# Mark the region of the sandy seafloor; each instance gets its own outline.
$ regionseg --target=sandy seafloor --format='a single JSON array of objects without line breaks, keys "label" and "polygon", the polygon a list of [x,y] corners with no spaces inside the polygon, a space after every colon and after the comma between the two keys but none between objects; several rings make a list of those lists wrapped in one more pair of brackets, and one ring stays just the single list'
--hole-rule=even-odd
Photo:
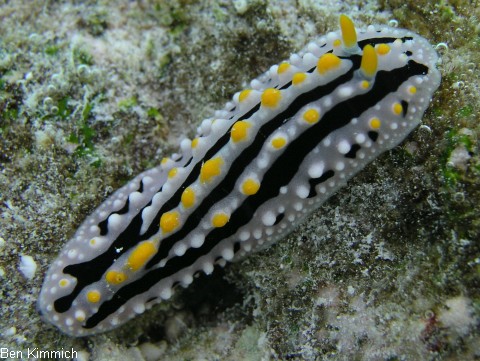
[{"label": "sandy seafloor", "polygon": [[[480,11],[478,1],[248,1],[99,1],[69,2],[19,0],[0,2],[0,349],[25,352],[34,347],[48,351],[74,348],[81,360],[480,360],[480,212],[479,107]],[[289,236],[273,246],[200,280],[117,330],[85,338],[70,338],[40,319],[35,306],[46,269],[84,218],[110,194],[141,171],[158,164],[162,157],[176,150],[182,135],[192,137],[198,124],[253,78],[299,49],[315,36],[337,28],[339,12],[351,16],[359,28],[371,23],[387,24],[391,20],[426,37],[433,45],[440,44],[442,82],[423,119],[423,123],[405,141],[370,164]],[[30,277],[20,270],[21,255],[31,256],[38,269]]]}]

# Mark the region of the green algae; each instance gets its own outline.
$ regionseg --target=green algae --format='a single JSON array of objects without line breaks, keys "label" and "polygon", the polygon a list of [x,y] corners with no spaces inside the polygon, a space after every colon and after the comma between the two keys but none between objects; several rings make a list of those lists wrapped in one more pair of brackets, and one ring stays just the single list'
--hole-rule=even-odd
[{"label": "green algae", "polygon": [[119,108],[123,108],[128,109],[138,105],[138,99],[134,96],[127,98],[120,101],[119,100],[118,106]]}]

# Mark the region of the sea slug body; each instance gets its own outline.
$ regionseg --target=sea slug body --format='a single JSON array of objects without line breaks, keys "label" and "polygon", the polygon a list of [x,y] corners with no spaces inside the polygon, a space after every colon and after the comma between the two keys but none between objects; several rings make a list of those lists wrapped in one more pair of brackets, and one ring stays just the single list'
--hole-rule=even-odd
[{"label": "sea slug body", "polygon": [[215,264],[223,265],[282,238],[375,157],[401,142],[419,123],[440,81],[440,72],[436,69],[437,55],[425,39],[409,31],[385,26],[371,26],[357,33],[351,20],[343,14],[340,18],[341,30],[322,36],[251,82],[250,87],[234,95],[232,101],[200,124],[197,138],[181,141],[181,154],[163,160],[158,167],[145,171],[116,192],[86,219],[48,270],[38,302],[43,317],[69,335],[80,336],[106,331],[116,327],[170,296],[177,285],[188,286],[199,272],[212,273]]}]

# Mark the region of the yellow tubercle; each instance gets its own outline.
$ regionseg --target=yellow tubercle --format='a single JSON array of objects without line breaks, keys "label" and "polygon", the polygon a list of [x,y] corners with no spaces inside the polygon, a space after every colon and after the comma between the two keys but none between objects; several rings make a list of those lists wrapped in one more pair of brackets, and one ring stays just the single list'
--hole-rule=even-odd
[{"label": "yellow tubercle", "polygon": [[242,141],[246,139],[248,135],[248,130],[251,126],[252,125],[248,122],[244,121],[237,121],[233,126],[231,130],[231,137],[232,141],[236,143]]},{"label": "yellow tubercle", "polygon": [[326,53],[320,57],[317,63],[317,71],[322,75],[338,67],[341,63],[341,59],[339,58],[335,55],[331,53]]},{"label": "yellow tubercle", "polygon": [[131,270],[136,271],[145,265],[148,260],[157,252],[157,250],[154,243],[150,241],[146,241],[141,243],[133,250],[129,256],[127,261],[127,265]]},{"label": "yellow tubercle", "polygon": [[239,95],[239,101],[242,102],[246,99],[247,99],[250,94],[252,90],[251,89],[248,89],[241,91]]},{"label": "yellow tubercle", "polygon": [[368,78],[373,78],[375,75],[377,70],[378,60],[377,55],[374,48],[369,44],[363,48],[363,53],[361,61],[361,65],[360,68],[364,76]]},{"label": "yellow tubercle", "polygon": [[225,226],[225,225],[229,220],[230,216],[228,214],[221,212],[217,213],[212,217],[212,226],[216,228]]},{"label": "yellow tubercle", "polygon": [[403,108],[401,104],[399,103],[394,103],[392,109],[394,114],[399,115],[403,112]]},{"label": "yellow tubercle", "polygon": [[162,215],[160,221],[160,226],[163,232],[167,233],[171,232],[177,228],[179,224],[180,220],[180,216],[179,212],[175,211],[171,211],[163,214]]},{"label": "yellow tubercle", "polygon": [[66,279],[61,279],[59,282],[59,286],[63,288],[64,287],[68,286],[69,285],[69,281]]},{"label": "yellow tubercle", "polygon": [[302,73],[298,72],[300,73],[295,73],[292,78],[292,84],[294,85],[298,85],[305,81],[305,80],[307,76],[305,73]]},{"label": "yellow tubercle", "polygon": [[248,195],[252,195],[257,193],[260,187],[260,183],[255,180],[251,178],[248,178],[242,183],[241,190],[243,194]]},{"label": "yellow tubercle", "polygon": [[222,158],[221,157],[217,157],[206,161],[202,166],[202,167],[200,171],[200,180],[203,184],[209,181],[216,176],[218,176],[221,172],[221,166],[222,166],[224,162]]},{"label": "yellow tubercle", "polygon": [[316,123],[319,120],[320,116],[319,112],[315,109],[311,108],[312,109],[308,109],[303,115],[303,118],[307,123],[312,124]]},{"label": "yellow tubercle", "polygon": [[333,46],[336,47],[340,46],[342,43],[343,42],[339,39],[335,39],[333,42]]},{"label": "yellow tubercle", "polygon": [[364,89],[368,89],[370,85],[370,83],[368,81],[364,80],[363,80],[360,85],[362,89],[363,88]]},{"label": "yellow tubercle", "polygon": [[357,46],[357,37],[355,27],[353,21],[347,16],[343,14],[341,15],[340,16],[340,26],[342,35],[343,43],[346,49],[352,48]]},{"label": "yellow tubercle", "polygon": [[377,53],[380,55],[385,55],[389,53],[390,51],[390,46],[386,44],[378,44],[376,48]]},{"label": "yellow tubercle", "polygon": [[408,88],[408,92],[413,95],[414,94],[417,92],[417,88],[415,86],[411,86]]},{"label": "yellow tubercle", "polygon": [[80,322],[83,322],[85,319],[85,314],[81,311],[77,311],[76,316],[75,314],[75,319]]},{"label": "yellow tubercle", "polygon": [[261,103],[263,106],[270,107],[276,107],[280,101],[281,97],[281,91],[273,88],[267,88],[262,94],[261,99]]},{"label": "yellow tubercle", "polygon": [[197,137],[198,138],[194,138],[191,143],[191,147],[194,149],[198,146],[199,142],[199,138]]},{"label": "yellow tubercle", "polygon": [[168,173],[168,178],[170,178],[170,179],[175,177],[177,175],[178,171],[179,170],[175,167],[176,168],[172,168]]},{"label": "yellow tubercle", "polygon": [[117,285],[123,283],[127,279],[127,275],[126,277],[125,273],[112,270],[106,273],[105,278],[108,283],[113,285]]},{"label": "yellow tubercle", "polygon": [[286,62],[284,62],[280,64],[277,69],[277,74],[281,74],[286,72],[290,68],[290,64]]},{"label": "yellow tubercle", "polygon": [[99,291],[95,290],[91,290],[93,291],[89,291],[86,296],[88,302],[92,303],[96,303],[100,301],[100,299],[101,295]]},{"label": "yellow tubercle", "polygon": [[164,157],[163,159],[162,157],[161,164],[164,165],[168,163],[170,159],[168,157]]},{"label": "yellow tubercle", "polygon": [[190,187],[187,187],[183,192],[181,198],[182,205],[186,208],[188,208],[192,207],[195,203],[195,194],[194,190]]},{"label": "yellow tubercle", "polygon": [[381,125],[381,122],[379,118],[378,118],[375,117],[370,119],[369,124],[372,129],[379,129]]},{"label": "yellow tubercle", "polygon": [[273,139],[272,139],[271,143],[273,148],[278,149],[279,149],[285,146],[286,142],[286,139],[283,137],[277,137]]}]

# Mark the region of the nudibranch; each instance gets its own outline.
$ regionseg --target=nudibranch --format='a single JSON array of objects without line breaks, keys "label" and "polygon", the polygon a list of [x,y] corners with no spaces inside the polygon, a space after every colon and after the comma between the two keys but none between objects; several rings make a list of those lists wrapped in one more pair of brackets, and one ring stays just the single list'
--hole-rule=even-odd
[{"label": "nudibranch", "polygon": [[210,274],[216,264],[221,266],[282,238],[374,158],[401,142],[420,122],[441,77],[436,67],[438,56],[428,41],[411,31],[385,26],[370,26],[358,33],[349,17],[341,15],[340,30],[319,38],[251,82],[249,88],[236,93],[223,110],[216,111],[213,117],[203,120],[194,139],[181,141],[181,153],[164,159],[158,167],[143,172],[117,191],[86,219],[48,270],[38,302],[43,317],[68,335],[81,336],[107,331],[122,324],[154,305],[169,298],[177,285],[187,287],[200,272]]}]

